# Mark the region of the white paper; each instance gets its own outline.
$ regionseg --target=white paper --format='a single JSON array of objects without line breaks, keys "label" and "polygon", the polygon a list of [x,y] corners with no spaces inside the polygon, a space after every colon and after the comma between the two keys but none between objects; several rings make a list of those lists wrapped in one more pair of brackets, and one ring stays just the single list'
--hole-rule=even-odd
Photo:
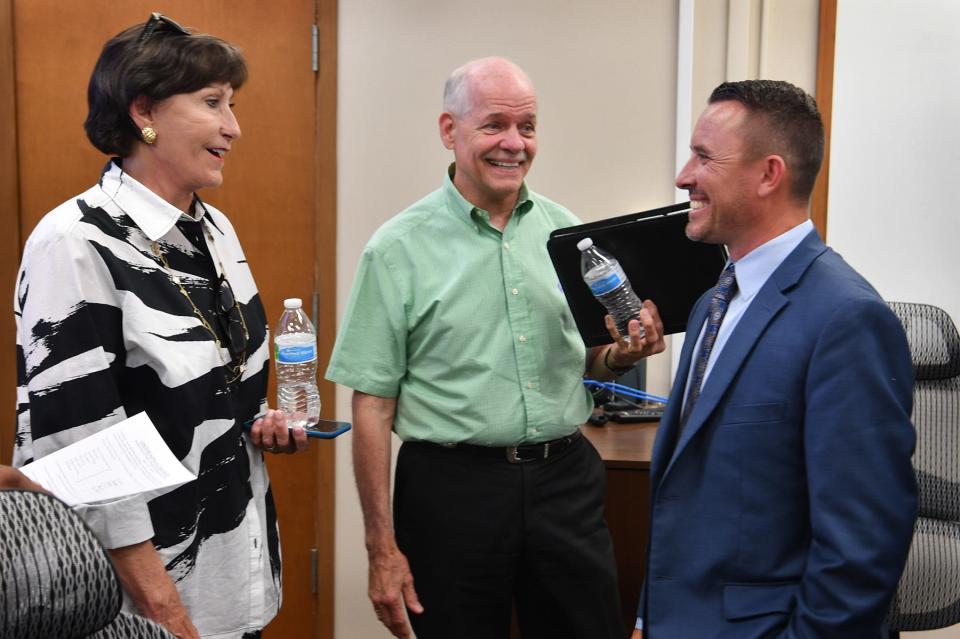
[{"label": "white paper", "polygon": [[167,446],[144,411],[136,415],[20,468],[23,473],[69,505],[102,501],[183,484],[197,478],[180,463]]}]

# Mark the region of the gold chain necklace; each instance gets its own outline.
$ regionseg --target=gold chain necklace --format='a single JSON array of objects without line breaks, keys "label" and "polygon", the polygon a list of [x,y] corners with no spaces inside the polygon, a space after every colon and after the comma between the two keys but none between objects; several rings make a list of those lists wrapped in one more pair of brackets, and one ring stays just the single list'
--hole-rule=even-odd
[{"label": "gold chain necklace", "polygon": [[[223,356],[223,348],[220,338],[183,286],[180,279],[170,266],[158,242],[154,240],[151,244],[152,253],[158,259],[170,278],[177,286],[180,292],[188,302],[194,315],[198,318],[204,328],[210,333],[216,346],[218,356],[225,368],[231,375],[226,381],[228,386],[239,380],[245,371],[247,356],[247,345],[249,341],[249,332],[244,316],[237,300],[235,292],[233,292],[234,304],[237,309],[244,335],[245,344],[241,354],[240,363],[236,366],[232,366]],[[203,219],[195,220],[201,224],[211,249],[216,255],[222,276],[226,281],[226,272],[212,236]],[[125,215],[130,216],[105,189],[104,192],[114,205]]]},{"label": "gold chain necklace", "polygon": [[[239,380],[245,370],[247,353],[245,346],[242,352],[241,361],[236,367],[227,362],[223,355],[223,347],[219,337],[202,312],[197,306],[181,283],[180,277],[174,273],[157,241],[151,241],[151,249],[154,255],[158,258],[172,280],[177,286],[180,292],[189,303],[195,316],[199,319],[202,325],[211,335],[215,343],[218,355],[225,368],[233,375],[227,381],[227,385],[232,384]],[[237,307],[245,338],[249,340],[249,333],[245,319],[234,294],[234,303]],[[221,261],[221,273],[226,274]]]}]

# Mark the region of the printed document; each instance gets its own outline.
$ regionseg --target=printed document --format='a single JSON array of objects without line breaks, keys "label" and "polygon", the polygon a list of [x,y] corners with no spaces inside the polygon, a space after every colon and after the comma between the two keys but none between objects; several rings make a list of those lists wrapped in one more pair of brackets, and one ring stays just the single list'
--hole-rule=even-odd
[{"label": "printed document", "polygon": [[31,479],[71,506],[79,504],[115,499],[130,495],[184,484],[196,478],[180,463],[167,446],[146,413],[138,414],[24,466],[20,470]]}]

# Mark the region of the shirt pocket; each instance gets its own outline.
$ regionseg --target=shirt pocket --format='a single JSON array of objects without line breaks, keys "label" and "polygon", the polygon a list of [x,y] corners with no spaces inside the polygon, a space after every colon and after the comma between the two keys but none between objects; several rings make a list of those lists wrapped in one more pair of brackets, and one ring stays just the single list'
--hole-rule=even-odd
[{"label": "shirt pocket", "polygon": [[730,621],[771,614],[788,614],[795,608],[797,591],[800,583],[793,582],[770,584],[727,584],[723,586],[723,610],[725,618]]}]

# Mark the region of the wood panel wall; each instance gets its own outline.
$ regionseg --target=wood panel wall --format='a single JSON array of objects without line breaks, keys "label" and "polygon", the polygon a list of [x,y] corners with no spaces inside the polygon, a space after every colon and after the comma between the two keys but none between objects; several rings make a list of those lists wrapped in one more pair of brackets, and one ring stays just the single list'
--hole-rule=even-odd
[{"label": "wood panel wall", "polygon": [[825,143],[823,163],[812,193],[811,214],[815,225],[821,237],[826,241],[827,237],[828,188],[829,182],[831,125],[835,43],[837,0],[820,0],[816,94],[817,103],[823,120],[825,131]]},{"label": "wood panel wall", "polygon": [[0,463],[9,464],[11,460],[16,416],[15,410],[16,402],[15,329],[13,317],[11,312],[15,278],[20,259],[20,235],[17,147],[17,124],[15,102],[15,73],[13,19],[13,0],[0,0],[0,307],[4,312],[0,312],[0,416]]},{"label": "wood panel wall", "polygon": [[[315,196],[316,228],[315,290],[319,301],[316,321],[318,337],[318,369],[321,379],[327,367],[336,337],[337,307],[337,170],[338,0],[317,0],[316,23],[318,27],[318,76],[316,84]],[[335,590],[334,586],[335,528],[334,524],[336,487],[335,454],[336,439],[320,449],[316,491],[317,501],[315,511],[330,520],[316,526],[316,547],[320,549],[317,569],[322,578],[330,577],[329,583],[320,582],[316,601],[315,628],[314,637],[333,638],[334,632]],[[336,395],[334,383],[323,381],[320,385],[323,417],[336,418]]]}]

